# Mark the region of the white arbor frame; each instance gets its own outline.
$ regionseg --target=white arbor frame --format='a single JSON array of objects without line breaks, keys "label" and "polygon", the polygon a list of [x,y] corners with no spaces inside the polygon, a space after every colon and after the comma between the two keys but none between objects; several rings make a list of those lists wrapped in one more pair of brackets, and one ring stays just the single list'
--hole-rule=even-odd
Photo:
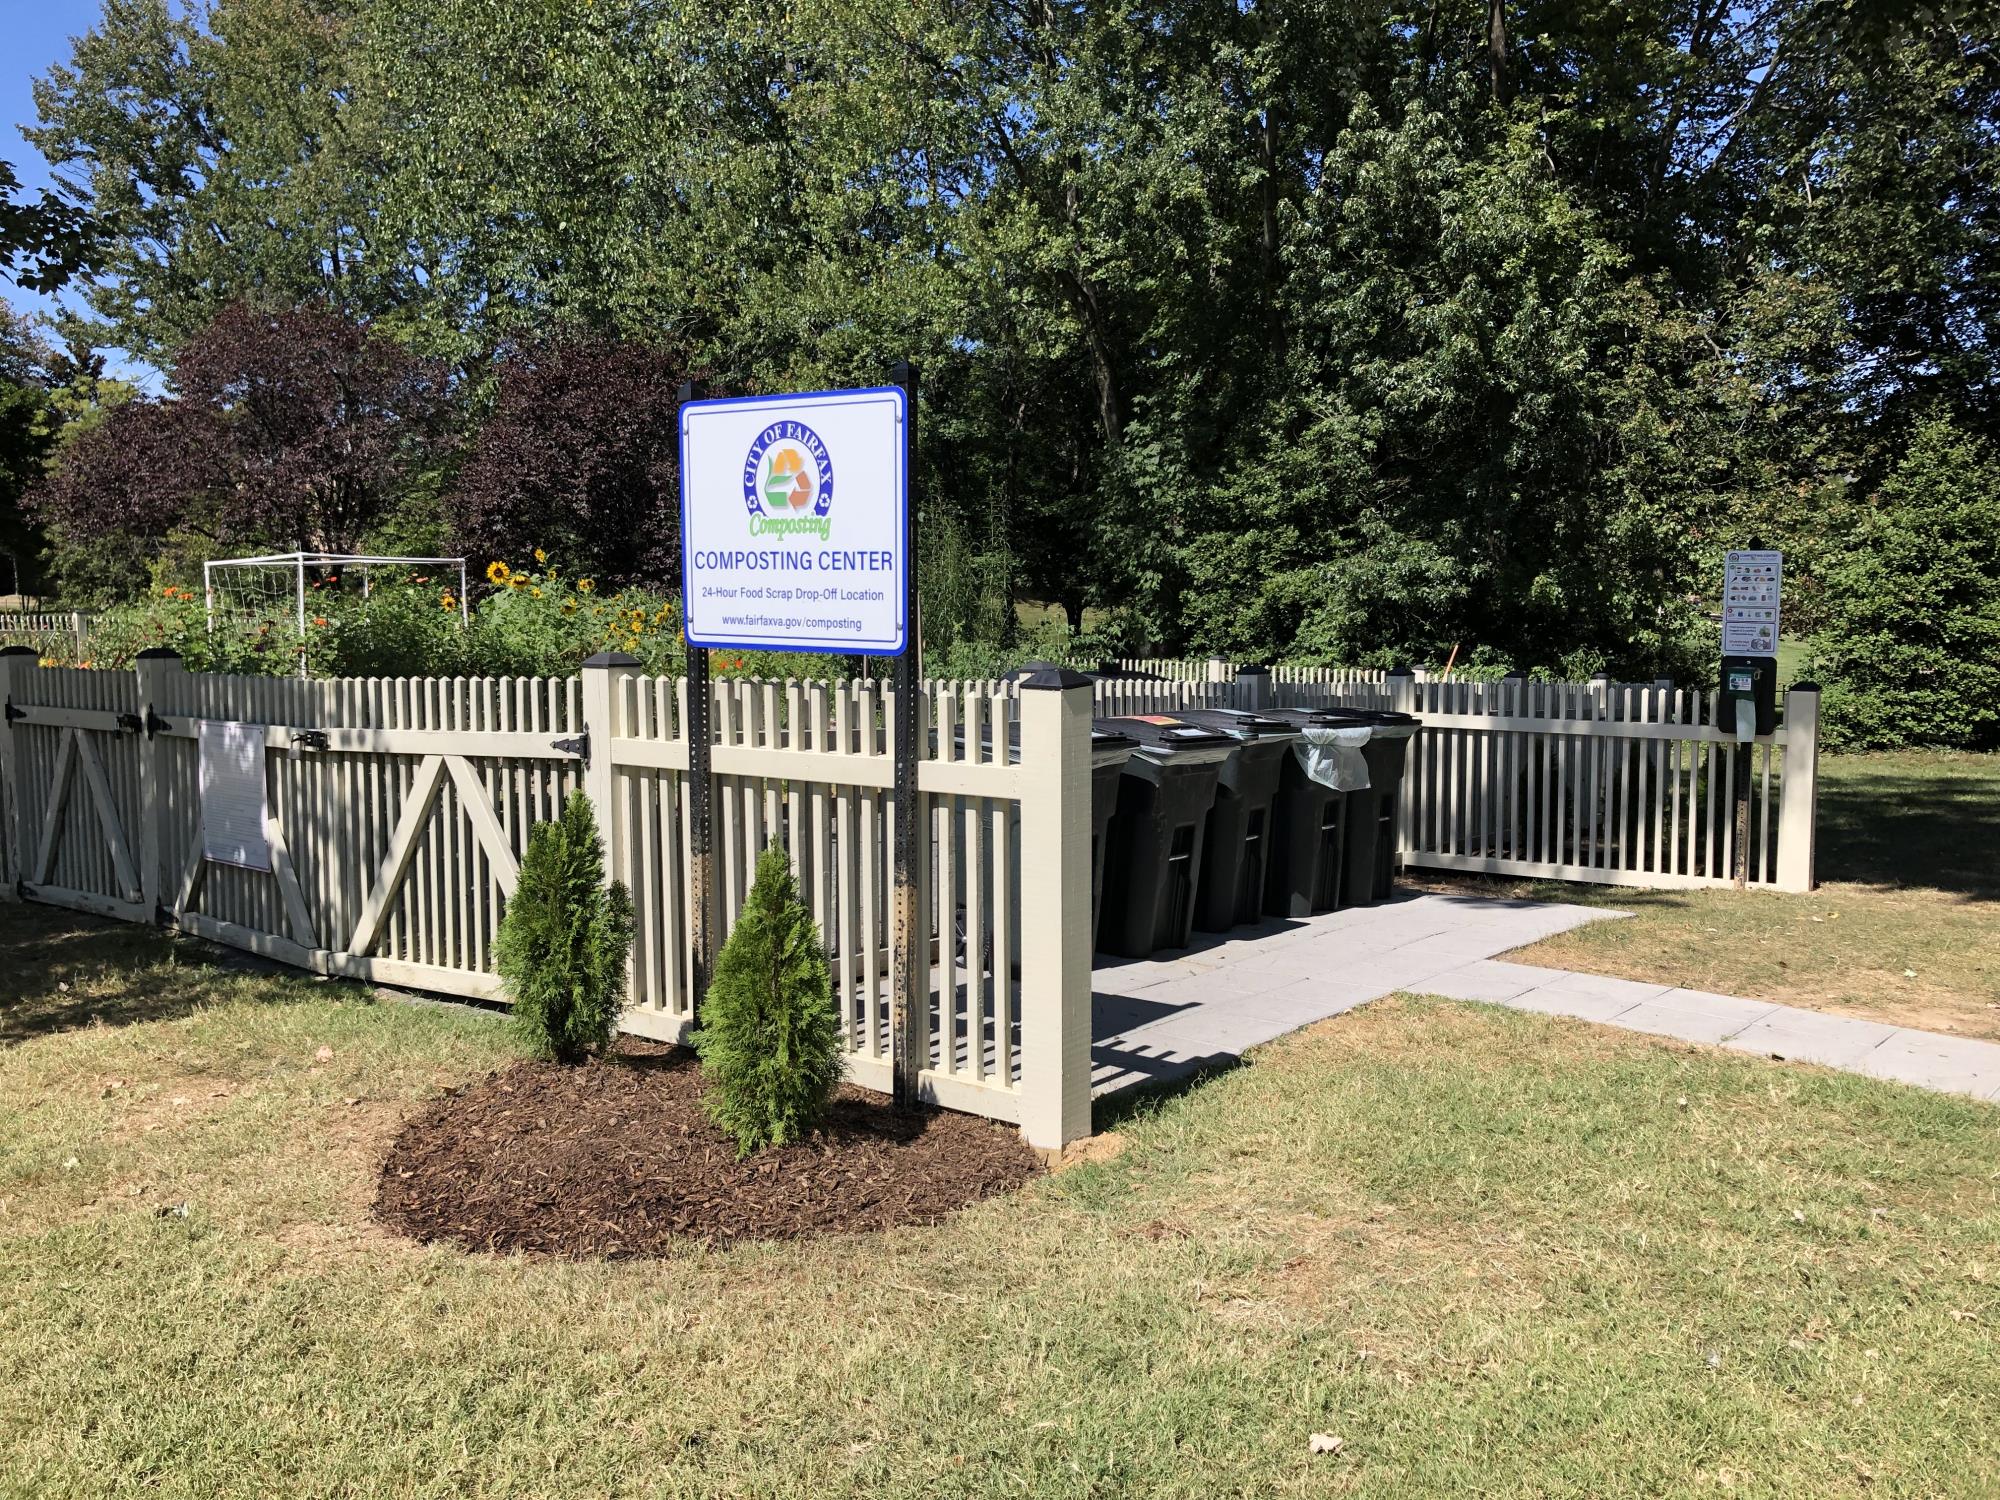
[{"label": "white arbor frame", "polygon": [[307,552],[212,560],[203,564],[206,623],[212,632],[216,617],[215,584],[216,570],[289,568],[295,572],[296,618],[300,635],[304,635],[306,616],[306,569],[329,567],[360,569],[365,599],[370,591],[370,568],[384,566],[407,567],[456,567],[459,579],[457,594],[462,624],[469,624],[469,607],[466,591],[466,561],[464,557],[414,557],[358,555]]}]

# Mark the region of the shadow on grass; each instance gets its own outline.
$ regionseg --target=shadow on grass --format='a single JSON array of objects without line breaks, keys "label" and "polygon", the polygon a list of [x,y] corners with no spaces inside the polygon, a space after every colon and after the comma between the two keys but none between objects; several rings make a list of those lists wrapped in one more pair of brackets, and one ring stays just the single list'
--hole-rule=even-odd
[{"label": "shadow on grass", "polygon": [[2000,900],[2000,758],[1991,758],[1991,766],[1976,760],[1941,760],[1934,769],[1917,770],[1901,759],[1877,767],[1863,759],[1821,780],[1817,869],[1820,879],[1886,886],[1933,888],[1978,901]]},{"label": "shadow on grass", "polygon": [[199,947],[152,928],[30,903],[0,903],[0,1047],[96,1024],[123,1025],[180,1018],[213,998],[212,982],[221,972]]},{"label": "shadow on grass", "polygon": [[1150,1113],[1166,1103],[1190,1093],[1247,1064],[1244,1058],[1235,1054],[1219,1053],[1182,1066],[1180,1070],[1162,1078],[1135,1083],[1093,1100],[1093,1133],[1102,1134],[1141,1114]]}]

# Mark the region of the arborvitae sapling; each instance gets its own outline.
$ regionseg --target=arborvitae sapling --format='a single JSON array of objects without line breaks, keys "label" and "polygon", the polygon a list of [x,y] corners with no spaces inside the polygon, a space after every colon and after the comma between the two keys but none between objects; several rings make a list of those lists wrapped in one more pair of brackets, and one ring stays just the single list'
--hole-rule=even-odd
[{"label": "arborvitae sapling", "polygon": [[813,917],[801,900],[785,850],[772,844],[759,857],[755,880],[737,924],[717,958],[713,979],[702,1005],[696,1045],[709,1086],[709,1110],[719,1126],[735,1140],[741,1153],[800,1140],[822,1121],[842,1070],[841,1040],[826,955]]},{"label": "arborvitae sapling", "polygon": [[582,791],[572,792],[557,821],[535,825],[495,944],[499,975],[512,1002],[514,1025],[537,1055],[573,1063],[610,1046],[624,1001],[627,960],[634,929],[632,900],[623,884],[604,885],[603,855],[591,802]]}]

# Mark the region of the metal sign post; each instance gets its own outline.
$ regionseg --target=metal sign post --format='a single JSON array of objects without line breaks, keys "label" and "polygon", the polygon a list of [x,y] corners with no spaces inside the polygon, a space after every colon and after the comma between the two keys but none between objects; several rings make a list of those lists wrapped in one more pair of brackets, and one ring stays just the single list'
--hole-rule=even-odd
[{"label": "metal sign post", "polygon": [[[688,764],[691,974],[689,986],[698,1020],[705,999],[714,959],[715,947],[711,751],[712,692],[708,651],[687,642],[687,720],[684,730],[688,746]],[[699,398],[698,387],[692,382],[684,382],[678,396],[682,409]]]},{"label": "metal sign post", "polygon": [[1733,772],[1730,791],[1733,820],[1732,874],[1736,887],[1746,887],[1749,869],[1751,766],[1754,739],[1771,733],[1775,725],[1775,670],[1779,642],[1783,553],[1765,549],[1754,539],[1750,548],[1729,551],[1725,557],[1721,645],[1722,726],[1735,736],[1730,750]]},{"label": "metal sign post", "polygon": [[[919,870],[921,828],[917,779],[920,730],[915,568],[905,568],[905,618],[909,623],[909,643],[895,659],[893,682],[894,828],[892,893],[893,909],[893,947],[891,957],[891,1032],[892,1098],[897,1107],[911,1107],[919,1101],[921,1073],[929,1063],[928,968],[920,925]],[[915,453],[919,371],[910,362],[901,360],[890,370],[891,382],[905,391],[906,405],[903,433],[905,474],[911,473]]]}]

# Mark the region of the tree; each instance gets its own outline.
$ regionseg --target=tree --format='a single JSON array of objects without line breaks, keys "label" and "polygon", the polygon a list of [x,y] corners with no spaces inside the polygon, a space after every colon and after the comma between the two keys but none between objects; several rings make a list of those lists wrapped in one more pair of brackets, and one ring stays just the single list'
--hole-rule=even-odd
[{"label": "tree", "polygon": [[412,356],[380,333],[322,308],[270,312],[239,302],[183,347],[174,367],[175,396],[127,403],[67,447],[32,501],[44,523],[72,537],[109,532],[144,543],[187,529],[221,543],[285,550],[352,552],[404,483],[435,456],[450,404],[441,369]]},{"label": "tree", "polygon": [[43,541],[24,510],[23,497],[39,477],[54,439],[49,391],[57,356],[23,319],[18,318],[5,303],[0,301],[0,556],[6,557],[3,592],[22,594],[39,591],[37,562]]},{"label": "tree", "polygon": [[1910,449],[1878,493],[1857,506],[1821,568],[1826,600],[1823,628],[1814,640],[1811,670],[1825,685],[1825,719],[1833,743],[1867,747],[1915,744],[1981,749],[2000,746],[2000,455],[1992,444],[1966,436],[1945,419],[1933,418],[1919,426]]},{"label": "tree", "polygon": [[822,1119],[842,1070],[841,1043],[829,968],[817,925],[801,900],[785,848],[772,843],[762,851],[744,908],[716,960],[714,977],[702,1002],[695,1042],[708,1083],[710,1113],[743,1153],[801,1141]]},{"label": "tree", "polygon": [[42,292],[58,291],[74,274],[89,267],[100,244],[100,232],[92,220],[72,204],[45,190],[34,201],[16,200],[22,190],[13,166],[0,160],[0,271],[26,290]]},{"label": "tree", "polygon": [[630,583],[673,586],[679,578],[678,398],[681,384],[695,374],[686,356],[670,349],[573,334],[512,350],[499,362],[497,391],[445,507],[457,547],[473,557],[519,561],[541,548],[568,573],[582,572],[614,586]]},{"label": "tree", "polygon": [[272,305],[321,304],[361,321],[389,320],[424,351],[457,360],[470,352],[460,332],[466,319],[445,249],[388,213],[393,193],[386,143],[396,121],[395,103],[378,84],[365,43],[366,6],[353,0],[214,0],[198,8],[157,0],[108,0],[97,23],[33,87],[41,124],[24,132],[51,164],[65,203],[113,227],[83,289],[93,339],[163,365],[233,302],[250,298]]},{"label": "tree", "polygon": [[635,924],[630,894],[621,883],[605,884],[602,848],[590,799],[580,790],[571,793],[557,820],[533,826],[516,885],[496,937],[496,966],[513,1007],[514,1028],[537,1054],[570,1064],[606,1051],[612,1042],[625,999],[625,973]]}]

